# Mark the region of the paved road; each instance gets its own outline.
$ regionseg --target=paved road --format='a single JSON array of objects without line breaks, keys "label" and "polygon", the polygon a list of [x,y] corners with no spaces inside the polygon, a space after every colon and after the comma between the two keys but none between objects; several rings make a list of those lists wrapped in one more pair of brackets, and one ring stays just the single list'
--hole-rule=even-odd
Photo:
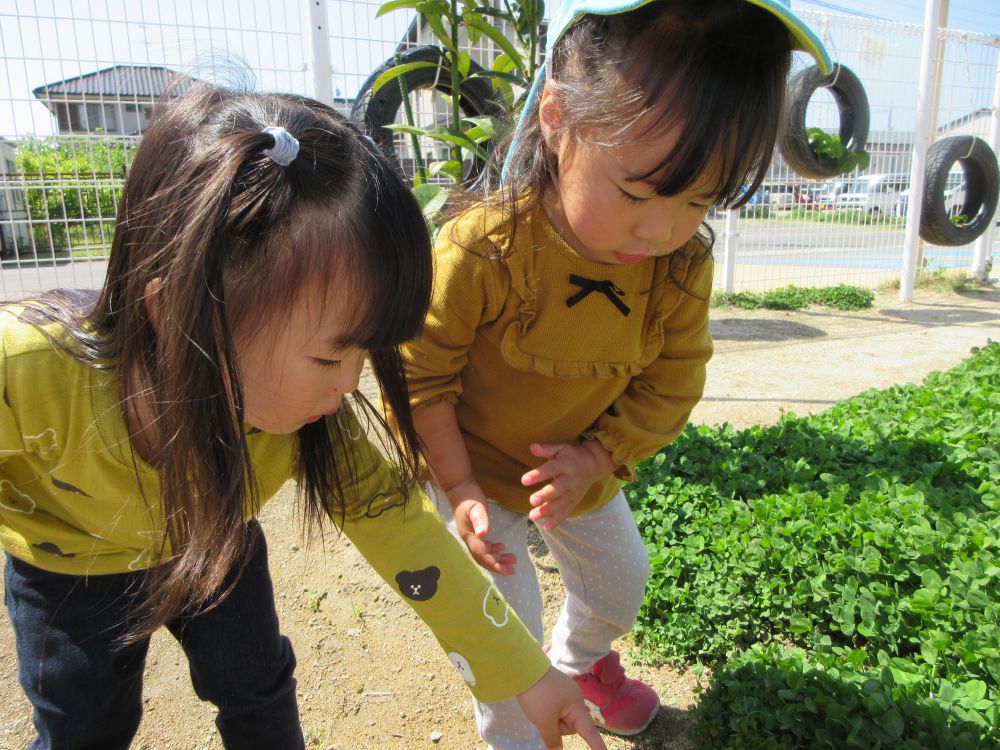
[{"label": "paved road", "polygon": [[[901,227],[886,228],[871,226],[825,225],[812,222],[783,220],[779,221],[741,221],[738,228],[737,276],[741,267],[747,272],[752,267],[779,266],[811,269],[808,285],[840,283],[836,273],[852,269],[891,272],[901,269],[904,231]],[[38,290],[62,287],[86,289],[101,287],[106,271],[107,261],[88,259],[71,263],[67,261],[12,264],[4,261],[0,273],[0,296],[7,298]],[[970,268],[973,249],[972,245],[954,248],[924,245],[924,258],[930,268]],[[717,234],[715,257],[721,260],[723,251],[723,233],[722,220],[710,222]],[[993,247],[994,268],[1000,267],[1000,231],[996,231]],[[828,282],[824,282],[824,268],[830,269]]]},{"label": "paved road", "polygon": [[[904,229],[900,227],[853,226],[838,224],[826,225],[785,220],[780,222],[753,221],[740,223],[736,264],[799,266],[824,266],[834,268],[899,269],[902,265],[904,236]],[[924,244],[923,256],[929,267],[970,268],[974,246],[943,247]],[[716,257],[722,258],[722,222],[711,222],[717,234]],[[1000,259],[1000,230],[994,234],[993,256]]]},{"label": "paved road", "polygon": [[72,262],[66,260],[54,262],[50,261],[24,262],[16,263],[4,260],[0,274],[0,294],[4,298],[16,297],[28,292],[56,288],[97,289],[103,284],[107,268],[107,261],[86,259]]}]

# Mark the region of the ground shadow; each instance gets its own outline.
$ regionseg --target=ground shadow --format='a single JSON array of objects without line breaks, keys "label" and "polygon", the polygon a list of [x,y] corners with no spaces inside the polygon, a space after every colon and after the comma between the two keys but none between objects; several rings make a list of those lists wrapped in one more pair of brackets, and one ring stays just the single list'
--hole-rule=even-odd
[{"label": "ground shadow", "polygon": [[984,310],[962,307],[933,306],[926,308],[880,309],[879,314],[902,321],[928,326],[944,326],[1000,320],[1000,314]]},{"label": "ground shadow", "polygon": [[985,288],[981,289],[969,289],[955,292],[957,295],[963,298],[973,300],[991,302],[996,303],[1000,302],[1000,288]]},{"label": "ground shadow", "polygon": [[825,331],[816,327],[788,320],[770,319],[715,318],[711,320],[711,333],[714,340],[749,341],[773,341],[805,340],[821,338],[827,335]]},{"label": "ground shadow", "polygon": [[695,746],[688,735],[689,727],[691,723],[691,716],[689,711],[670,706],[661,705],[659,712],[647,729],[639,735],[631,737],[616,737],[614,747],[628,748],[630,750],[692,750]]}]

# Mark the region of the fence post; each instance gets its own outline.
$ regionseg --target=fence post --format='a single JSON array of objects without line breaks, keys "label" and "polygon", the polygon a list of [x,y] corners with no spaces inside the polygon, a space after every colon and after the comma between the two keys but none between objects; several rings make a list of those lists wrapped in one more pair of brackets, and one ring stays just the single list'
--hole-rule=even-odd
[{"label": "fence post", "polygon": [[[987,267],[987,260],[991,255],[993,239],[995,232],[995,222],[992,218],[986,230],[975,242],[970,274],[979,281],[986,281],[988,276]],[[1000,52],[998,57],[990,127],[989,143],[995,154],[1000,152]]]},{"label": "fence post", "polygon": [[739,233],[738,226],[739,209],[731,209],[726,212],[724,227],[724,243],[723,266],[724,292],[729,295],[734,293],[736,259]]},{"label": "fence post", "polygon": [[308,2],[311,33],[311,45],[314,89],[314,98],[323,103],[332,107],[334,103],[332,66],[330,60],[330,48],[327,15],[327,0],[305,0]]},{"label": "fence post", "polygon": [[909,195],[907,208],[899,298],[903,302],[912,301],[915,284],[919,250],[919,227],[924,188],[926,157],[931,133],[935,128],[933,105],[935,98],[934,86],[936,65],[937,37],[942,20],[946,16],[947,0],[926,0],[920,65],[919,72],[917,106],[911,166]]}]

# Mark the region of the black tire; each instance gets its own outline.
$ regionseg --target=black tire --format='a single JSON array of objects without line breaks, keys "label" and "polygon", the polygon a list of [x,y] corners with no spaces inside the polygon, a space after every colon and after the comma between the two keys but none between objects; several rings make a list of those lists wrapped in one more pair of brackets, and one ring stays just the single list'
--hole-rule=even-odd
[{"label": "black tire", "polygon": [[[997,209],[1000,177],[996,155],[986,142],[975,136],[954,136],[938,140],[928,148],[924,190],[921,206],[919,234],[926,242],[937,245],[956,246],[971,243],[987,230]],[[965,194],[963,204],[957,214],[970,217],[969,221],[959,225],[954,224],[946,208],[945,194],[949,173],[956,162],[962,167],[965,175]]]},{"label": "black tire", "polygon": [[[430,62],[441,68],[424,68],[412,70],[401,76],[408,92],[413,92],[419,89],[434,89],[451,96],[451,74],[442,49],[431,44],[409,49],[399,55],[400,59],[389,58],[364,81],[352,107],[351,116],[388,154],[396,156],[393,150],[393,132],[385,127],[395,122],[402,107],[402,97],[398,79],[391,81],[373,93],[374,82],[384,73],[399,64]],[[487,78],[467,78],[460,86],[460,107],[465,115],[503,117],[505,113],[503,102]],[[482,67],[472,60],[469,73],[482,72]],[[487,151],[492,144],[486,144]]]},{"label": "black tire", "polygon": [[838,107],[840,120],[839,135],[842,143],[847,150],[857,153],[865,149],[869,132],[870,112],[867,96],[861,81],[849,68],[838,63],[829,75],[823,75],[817,66],[811,66],[796,74],[789,82],[786,95],[786,104],[782,135],[778,146],[785,160],[794,171],[808,179],[825,179],[842,174],[835,164],[820,161],[809,144],[805,119],[809,101],[818,88],[828,88]]}]

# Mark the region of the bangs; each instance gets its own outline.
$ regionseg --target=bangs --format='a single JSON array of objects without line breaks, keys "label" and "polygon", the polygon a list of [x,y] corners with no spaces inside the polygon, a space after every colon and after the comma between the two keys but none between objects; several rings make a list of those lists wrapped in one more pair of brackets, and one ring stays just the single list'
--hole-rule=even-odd
[{"label": "bangs", "polygon": [[368,293],[354,296],[360,302],[350,343],[371,351],[393,349],[416,336],[420,331],[429,306],[432,283],[432,261],[430,237],[423,215],[408,188],[390,171],[391,167],[384,159],[374,159],[366,153],[371,162],[372,178],[366,184],[359,206],[348,212],[352,219],[347,232],[351,237],[351,249],[344,248],[343,256],[350,265],[345,269],[356,284]]},{"label": "bangs", "polygon": [[[673,145],[647,173],[638,177],[639,181],[652,181],[659,196],[672,196],[698,186],[716,197],[716,203],[723,208],[733,208],[743,204],[764,178],[775,147],[780,113],[783,105],[784,77],[769,89],[762,91],[755,75],[744,69],[742,76],[734,77],[736,71],[717,63],[715,67],[723,70],[705,71],[699,84],[691,85],[692,71],[678,72],[668,86],[664,87],[658,101],[646,101],[644,109],[661,113],[643,131],[643,135],[668,132],[681,135],[672,139]],[[684,137],[689,133],[698,133],[699,137]]]},{"label": "bangs", "polygon": [[[664,14],[654,2],[635,12],[595,20],[596,28],[609,37],[602,55],[589,57],[576,80],[601,81],[605,91],[617,90],[622,107],[607,107],[598,115],[601,127],[627,141],[669,134],[672,144],[653,167],[636,179],[653,183],[658,194],[670,197],[695,187],[715,196],[717,205],[730,208],[742,205],[765,176],[773,154],[783,110],[786,80],[792,59],[786,28],[768,13],[746,3],[714,2],[710,11],[702,7],[706,0],[683,2]],[[602,59],[618,60],[606,65]]]},{"label": "bangs", "polygon": [[305,206],[293,212],[285,223],[272,229],[252,268],[232,270],[227,289],[228,318],[244,330],[282,324],[283,314],[306,288],[316,289],[320,305],[335,304],[352,316],[347,334],[341,339],[341,344],[373,351],[393,349],[419,333],[429,305],[432,268],[430,241],[420,209],[406,188],[396,179],[385,179],[385,173],[375,173],[358,196],[342,197],[337,204]]},{"label": "bangs", "polygon": [[[292,246],[287,254],[290,264],[283,287],[292,290],[315,284],[320,290],[321,299],[350,312],[351,320],[342,344],[374,352],[395,348],[419,334],[430,302],[432,268],[430,238],[420,210],[407,189],[394,180],[370,183],[355,205],[338,205],[304,210],[295,222],[299,226],[290,242],[288,235],[276,234],[276,241]],[[334,293],[342,299],[329,299]]]}]

